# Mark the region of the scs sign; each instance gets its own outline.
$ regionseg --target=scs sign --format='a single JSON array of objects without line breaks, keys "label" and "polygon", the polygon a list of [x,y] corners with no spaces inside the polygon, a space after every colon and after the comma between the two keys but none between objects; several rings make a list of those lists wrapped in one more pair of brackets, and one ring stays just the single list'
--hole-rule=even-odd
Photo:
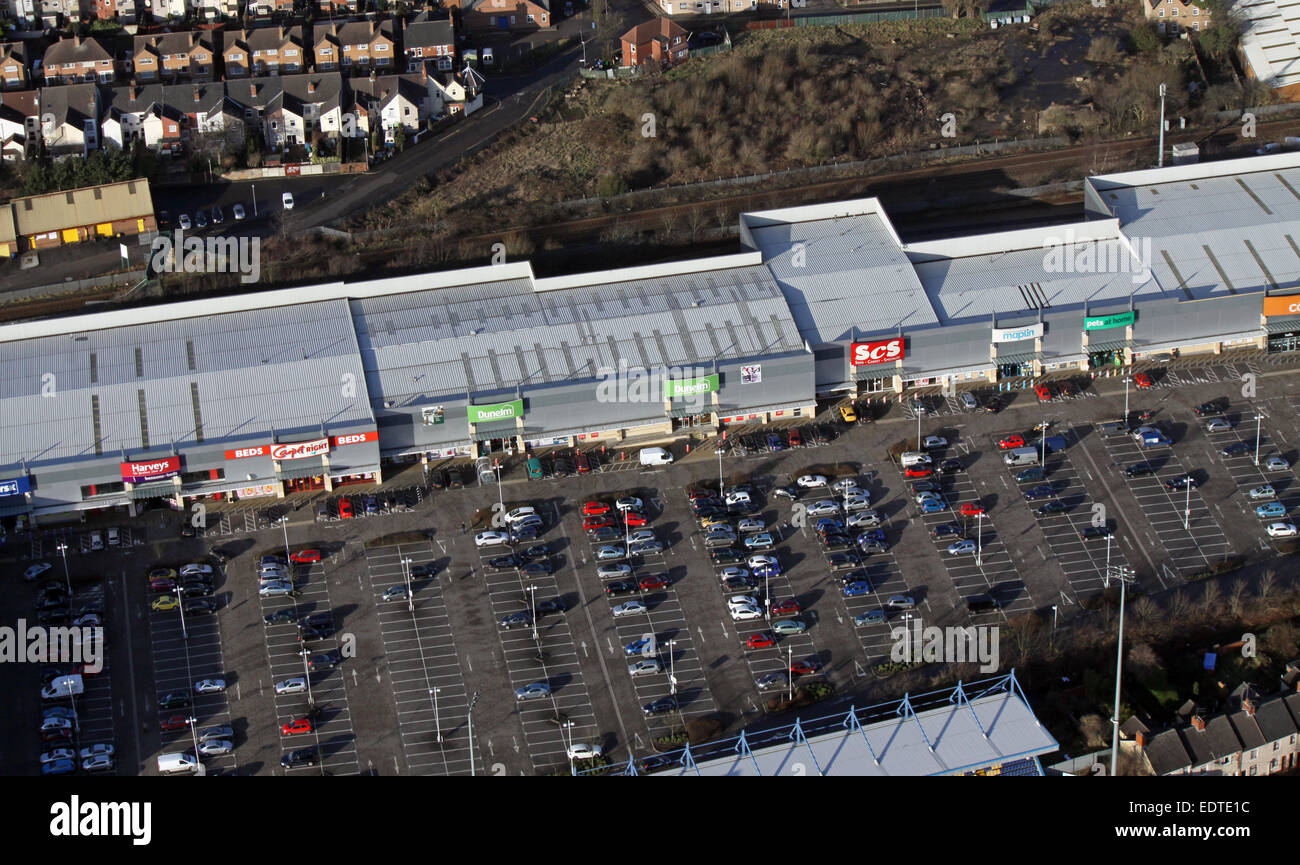
[{"label": "scs sign", "polygon": [[330,448],[329,439],[323,438],[317,440],[288,444],[278,444],[270,446],[270,455],[273,460],[294,460],[327,454]]},{"label": "scs sign", "polygon": [[899,360],[904,357],[904,345],[902,337],[897,337],[889,340],[873,342],[852,343],[850,362],[853,366],[880,364]]}]

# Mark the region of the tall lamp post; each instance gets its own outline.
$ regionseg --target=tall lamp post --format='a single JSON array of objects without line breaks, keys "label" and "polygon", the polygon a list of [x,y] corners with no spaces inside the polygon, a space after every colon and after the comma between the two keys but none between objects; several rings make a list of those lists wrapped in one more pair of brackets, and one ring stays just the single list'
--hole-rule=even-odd
[{"label": "tall lamp post", "polygon": [[670,666],[670,674],[669,678],[670,690],[670,695],[675,696],[677,692],[677,681],[675,677],[675,654],[674,652],[675,640],[669,640],[667,644],[669,654]]},{"label": "tall lamp post", "polygon": [[438,709],[437,695],[440,691],[439,687],[434,687],[429,690],[433,703],[435,714],[436,736],[436,740],[439,744],[443,741],[440,729],[440,715]]},{"label": "tall lamp post", "polygon": [[287,514],[281,516],[280,521],[282,528],[284,542],[286,565],[291,565],[289,544],[287,536],[287,523],[288,519]]},{"label": "tall lamp post", "polygon": [[61,553],[65,575],[65,581],[69,598],[71,598],[72,592],[70,580],[70,575],[67,563],[66,553],[68,548],[66,542],[61,540],[56,549]]},{"label": "tall lamp post", "polygon": [[479,698],[479,693],[477,690],[473,695],[467,711],[468,742],[470,755],[470,765],[471,777],[475,776],[474,747],[473,729],[472,712]]},{"label": "tall lamp post", "polygon": [[977,552],[975,562],[977,566],[982,566],[982,526],[983,512],[977,515]]},{"label": "tall lamp post", "polygon": [[1111,579],[1119,579],[1121,593],[1117,645],[1116,672],[1116,682],[1112,720],[1113,730],[1110,774],[1114,777],[1117,773],[1119,730],[1119,717],[1121,693],[1121,684],[1123,649],[1123,635],[1126,582],[1134,577],[1132,569],[1125,567],[1108,568],[1103,581],[1104,587],[1108,588]]},{"label": "tall lamp post", "polygon": [[1259,455],[1261,439],[1261,430],[1262,414],[1257,412],[1256,416],[1257,424],[1257,429],[1254,458],[1254,464],[1257,468],[1259,464]]},{"label": "tall lamp post", "polygon": [[1158,167],[1163,167],[1164,152],[1165,108],[1166,86],[1165,82],[1159,85],[1159,93],[1161,105],[1160,110],[1159,143]]},{"label": "tall lamp post", "polygon": [[1125,385],[1125,404],[1123,421],[1126,425],[1128,423],[1130,410],[1129,405],[1129,385],[1131,378],[1127,369],[1123,380]]},{"label": "tall lamp post", "polygon": [[253,209],[254,211],[254,217],[257,218],[258,214],[256,195],[255,188],[255,184],[252,184],[251,187]]},{"label": "tall lamp post", "polygon": [[530,616],[532,628],[532,637],[536,643],[538,640],[538,633],[536,624],[535,603],[535,593],[538,588],[534,585],[529,585],[526,589],[529,595],[530,611]]},{"label": "tall lamp post", "polygon": [[411,557],[402,558],[403,572],[408,603],[408,612],[413,613],[413,591],[410,576],[410,568],[412,561]]}]

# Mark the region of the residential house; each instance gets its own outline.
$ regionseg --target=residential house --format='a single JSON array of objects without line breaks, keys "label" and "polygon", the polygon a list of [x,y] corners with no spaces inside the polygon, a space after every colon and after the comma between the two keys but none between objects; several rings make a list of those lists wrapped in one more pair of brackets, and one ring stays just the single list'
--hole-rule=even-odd
[{"label": "residential house", "polygon": [[118,149],[129,149],[137,139],[142,140],[146,146],[157,150],[162,142],[162,123],[151,123],[146,135],[145,120],[162,101],[162,84],[102,88],[101,93],[106,109],[101,125],[102,138],[105,144],[111,145]]},{"label": "residential house", "polygon": [[1197,32],[1207,28],[1211,22],[1211,11],[1204,0],[1143,0],[1143,11],[1146,19],[1155,22],[1160,33],[1172,36],[1186,30]]},{"label": "residential house", "polygon": [[467,66],[460,74],[449,72],[430,72],[429,76],[436,104],[434,113],[444,113],[450,115],[462,113],[470,114],[482,107],[483,99],[484,79],[480,74]]},{"label": "residential house", "polygon": [[32,86],[29,70],[30,66],[30,58],[26,42],[20,41],[0,43],[0,89],[7,90],[25,90]]},{"label": "residential house", "polygon": [[28,26],[33,26],[40,13],[41,7],[37,0],[8,0],[0,8],[9,12],[10,16],[19,22],[23,22]]},{"label": "residential house", "polygon": [[226,96],[231,105],[230,109],[247,131],[260,131],[267,149],[281,149],[286,142],[284,127],[283,107],[284,95],[281,75],[229,80],[225,82]]},{"label": "residential house", "polygon": [[100,137],[101,99],[99,88],[94,84],[86,83],[41,88],[39,92],[39,105],[41,121],[41,136],[46,152],[55,157],[75,155],[83,156],[99,147]]},{"label": "residential house", "polygon": [[1300,762],[1300,693],[1291,688],[1264,698],[1251,685],[1241,685],[1232,692],[1224,711],[1214,713],[1205,707],[1189,703],[1178,712],[1182,722],[1153,735],[1144,729],[1138,730],[1135,737],[1138,749],[1151,773],[1158,775],[1209,775],[1262,776],[1293,770]]},{"label": "residential house", "polygon": [[424,11],[407,21],[403,27],[402,34],[403,53],[406,59],[406,72],[411,73],[419,71],[425,61],[433,60],[439,71],[454,70],[456,49],[455,31],[450,12],[434,12]]},{"label": "residential house", "polygon": [[160,21],[164,19],[183,19],[192,4],[184,0],[145,0],[146,8],[150,10],[155,21]]},{"label": "residential house", "polygon": [[533,31],[552,26],[549,0],[448,0],[446,6],[460,9],[460,21],[464,29],[471,31],[484,31],[493,30],[519,32]]},{"label": "residential house", "polygon": [[240,16],[240,5],[239,0],[190,0],[193,9],[205,20],[212,21],[221,18],[234,19]]},{"label": "residential house", "polygon": [[182,81],[208,81],[213,79],[216,54],[212,31],[184,31],[147,35],[134,36],[132,61],[135,80],[141,83],[160,81],[173,82]]},{"label": "residential house", "polygon": [[315,69],[319,71],[341,70],[350,74],[365,74],[373,70],[391,70],[395,68],[396,42],[392,18],[379,21],[357,21],[317,26],[315,31],[314,54]]},{"label": "residential house", "polygon": [[197,144],[198,140],[210,135],[224,141],[227,116],[225,109],[226,99],[224,83],[219,82],[197,82],[163,86],[162,100],[169,116],[174,115],[180,126],[179,135],[180,141]]},{"label": "residential house", "polygon": [[36,90],[8,91],[0,93],[0,158],[10,162],[22,160],[31,155],[39,138],[39,96]]},{"label": "residential house", "polygon": [[320,13],[325,16],[342,15],[358,12],[359,5],[358,0],[316,0],[316,5]]},{"label": "residential house", "polygon": [[289,15],[294,12],[294,0],[248,0],[247,10],[256,17],[265,19],[270,17],[274,14]]},{"label": "residential house", "polygon": [[104,44],[92,37],[71,36],[62,38],[46,49],[43,59],[44,85],[52,85],[92,82],[111,83],[116,77],[113,57]]},{"label": "residential house", "polygon": [[281,76],[283,91],[283,114],[285,141],[288,145],[310,143],[317,133],[330,138],[337,138],[342,130],[343,78],[340,72],[329,72]]},{"label": "residential house", "polygon": [[[43,25],[48,28],[60,26],[60,22],[71,22],[95,14],[94,0],[40,0],[39,4],[32,2],[31,7],[33,13],[39,12],[39,16]],[[35,17],[24,12],[22,18]]]},{"label": "residential house", "polygon": [[226,78],[236,78],[252,75],[272,75],[300,73],[306,70],[309,56],[305,51],[302,26],[287,27],[265,27],[226,32],[223,54]]},{"label": "residential house", "polygon": [[27,248],[37,249],[90,240],[94,238],[138,234],[157,229],[148,181],[140,179],[14,199],[10,202],[17,235],[21,244]]},{"label": "residential house", "polygon": [[116,21],[125,26],[129,26],[137,24],[139,16],[138,0],[95,0],[95,15],[99,20]]},{"label": "residential house", "polygon": [[671,19],[659,17],[638,25],[622,35],[622,66],[627,67],[654,65],[662,67],[671,67],[686,61],[689,55],[688,31]]},{"label": "residential house", "polygon": [[[689,14],[719,14],[751,11],[756,11],[762,6],[781,10],[786,8],[788,0],[657,0],[658,5],[666,14],[678,16]],[[807,0],[794,0],[790,4],[794,9],[807,6]]]},{"label": "residential house", "polygon": [[360,130],[368,135],[371,129],[383,129],[383,140],[388,144],[395,140],[396,129],[401,126],[411,133],[419,131],[429,119],[436,115],[441,107],[441,101],[430,77],[422,73],[351,78],[348,83],[353,94],[353,112]]}]

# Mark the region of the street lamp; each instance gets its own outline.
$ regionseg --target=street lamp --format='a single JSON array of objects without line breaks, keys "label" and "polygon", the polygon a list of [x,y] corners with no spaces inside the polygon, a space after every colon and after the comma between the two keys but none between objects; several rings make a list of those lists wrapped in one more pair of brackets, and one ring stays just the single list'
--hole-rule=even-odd
[{"label": "street lamp", "polygon": [[568,756],[572,773],[574,770],[573,745],[572,729],[576,722],[572,720],[563,722],[562,727],[568,732]]},{"label": "street lamp", "polygon": [[1115,776],[1117,772],[1119,729],[1119,719],[1123,648],[1123,635],[1126,582],[1133,577],[1133,570],[1124,566],[1107,570],[1103,583],[1107,589],[1112,578],[1119,579],[1121,595],[1120,600],[1116,666],[1116,683],[1112,721],[1113,731],[1110,775]]},{"label": "street lamp", "polygon": [[787,645],[787,665],[786,674],[788,686],[788,700],[792,702],[793,682],[793,674],[791,669],[792,665],[792,645]]},{"label": "street lamp", "polygon": [[[180,615],[182,627],[182,636],[184,640],[188,640],[188,634],[184,614],[184,604],[183,600],[184,586],[178,584],[175,587]],[[188,651],[187,658],[188,660]]]},{"label": "street lamp", "polygon": [[287,523],[288,519],[287,514],[283,514],[280,519],[284,540],[286,565],[291,564],[289,545],[287,534]]},{"label": "street lamp", "polygon": [[983,514],[977,514],[977,552],[975,562],[977,566],[982,566],[982,522]]},{"label": "street lamp", "polygon": [[1125,385],[1125,406],[1123,420],[1126,425],[1128,422],[1130,409],[1129,406],[1129,385],[1131,378],[1129,375],[1129,370],[1126,369],[1125,376],[1123,380]]},{"label": "street lamp", "polygon": [[1057,624],[1058,610],[1058,605],[1053,604],[1051,607],[1053,614],[1053,635],[1055,632]]},{"label": "street lamp", "polygon": [[67,564],[66,554],[68,547],[65,541],[61,540],[57,547],[62,557],[65,574],[65,579],[67,588],[67,592],[70,598],[72,594],[70,580],[70,576]]},{"label": "street lamp", "polygon": [[1184,525],[1184,530],[1189,532],[1190,514],[1190,492],[1192,484],[1189,477],[1184,476],[1184,486],[1186,491],[1185,500]]},{"label": "street lamp", "polygon": [[403,570],[403,574],[407,591],[408,608],[408,612],[413,613],[413,591],[410,578],[410,566],[412,562],[411,558],[407,557],[402,559]]},{"label": "street lamp", "polygon": [[299,654],[303,657],[304,669],[304,680],[307,686],[308,700],[309,707],[314,706],[314,697],[312,693],[311,687],[309,663],[309,658],[311,654],[310,648],[304,645]]},{"label": "street lamp", "polygon": [[434,686],[429,692],[432,698],[435,713],[436,735],[436,741],[439,743],[443,742],[440,730],[440,717],[438,709],[437,698],[440,688]]},{"label": "street lamp", "polygon": [[770,624],[771,617],[770,576],[770,568],[765,566],[764,571],[764,589],[765,617]]},{"label": "street lamp", "polygon": [[255,184],[251,184],[252,199],[252,203],[254,211],[254,217],[257,218],[258,214],[257,204],[256,197],[255,188]]},{"label": "street lamp", "polygon": [[536,643],[538,640],[538,633],[536,624],[535,603],[535,593],[538,588],[534,585],[529,585],[526,589],[529,595],[530,609],[530,618],[532,626],[532,637]]},{"label": "street lamp", "polygon": [[1259,455],[1261,439],[1261,430],[1262,414],[1257,412],[1256,416],[1257,424],[1257,431],[1255,447],[1254,464],[1258,468],[1259,462]]},{"label": "street lamp", "polygon": [[474,747],[472,712],[479,698],[479,692],[475,691],[467,710],[467,736],[470,758],[470,765],[471,777],[475,776]]},{"label": "street lamp", "polygon": [[675,696],[677,692],[677,682],[675,676],[675,654],[673,650],[675,644],[675,640],[670,640],[667,644],[669,654],[670,666],[670,674],[669,678],[670,688],[670,695]]}]

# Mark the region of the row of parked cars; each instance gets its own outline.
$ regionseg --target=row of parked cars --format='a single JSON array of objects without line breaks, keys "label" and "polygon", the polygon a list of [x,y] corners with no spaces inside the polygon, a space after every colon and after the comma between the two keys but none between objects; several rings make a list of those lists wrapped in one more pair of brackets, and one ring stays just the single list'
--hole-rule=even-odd
[{"label": "row of parked cars", "polygon": [[182,609],[185,615],[200,615],[216,613],[217,601],[213,596],[216,574],[213,565],[195,562],[182,565],[178,568],[161,566],[150,569],[147,573],[150,592],[155,596],[151,602],[151,609],[160,612]]}]

